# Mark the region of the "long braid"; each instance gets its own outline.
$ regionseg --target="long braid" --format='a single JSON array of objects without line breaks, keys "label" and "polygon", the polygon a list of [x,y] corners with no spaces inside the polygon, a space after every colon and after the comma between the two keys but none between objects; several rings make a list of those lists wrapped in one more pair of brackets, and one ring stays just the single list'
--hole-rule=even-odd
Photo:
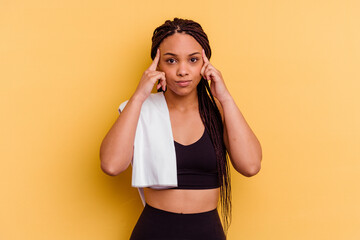
[{"label": "long braid", "polygon": [[199,110],[202,120],[210,134],[211,139],[214,146],[217,160],[217,167],[220,174],[218,175],[220,184],[221,185],[220,190],[220,202],[222,210],[222,216],[225,234],[226,233],[231,223],[231,184],[229,162],[227,156],[226,150],[223,139],[223,127],[221,115],[215,101],[208,83],[203,77],[197,87],[198,92]]},{"label": "long braid", "polygon": [[[203,123],[210,134],[210,137],[215,150],[217,162],[218,176],[220,184],[220,200],[222,220],[225,234],[227,235],[228,229],[231,223],[231,214],[232,210],[231,197],[231,190],[230,171],[228,158],[223,138],[223,125],[221,115],[211,92],[208,82],[202,77],[197,87],[199,107],[199,112]],[[157,49],[162,41],[167,37],[172,35],[176,32],[180,33],[183,32],[192,36],[203,48],[208,59],[211,57],[211,50],[208,38],[201,25],[191,20],[176,18],[172,21],[168,20],[165,23],[154,30],[152,39],[151,58],[154,59],[156,54]],[[162,91],[161,87],[158,91]]]}]

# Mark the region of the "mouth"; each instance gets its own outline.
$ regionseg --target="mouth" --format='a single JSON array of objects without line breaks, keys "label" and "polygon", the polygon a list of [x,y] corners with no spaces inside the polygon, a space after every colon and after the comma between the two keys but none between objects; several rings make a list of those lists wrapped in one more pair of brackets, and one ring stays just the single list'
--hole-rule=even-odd
[{"label": "mouth", "polygon": [[175,81],[176,84],[182,87],[184,87],[188,86],[191,82],[193,80],[183,80],[179,81]]}]

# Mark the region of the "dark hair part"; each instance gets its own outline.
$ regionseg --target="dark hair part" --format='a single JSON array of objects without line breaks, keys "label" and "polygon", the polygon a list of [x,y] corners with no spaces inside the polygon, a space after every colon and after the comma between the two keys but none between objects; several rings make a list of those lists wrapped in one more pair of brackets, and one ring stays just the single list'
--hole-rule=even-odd
[{"label": "dark hair part", "polygon": [[[226,235],[231,222],[231,188],[229,163],[223,137],[223,125],[221,115],[209,87],[208,81],[202,77],[197,87],[199,107],[199,111],[203,124],[204,122],[205,127],[209,133],[216,152],[218,174],[220,185],[220,196],[222,219],[224,230]],[[164,24],[156,28],[153,33],[151,52],[151,58],[154,59],[158,48],[160,44],[165,38],[174,34],[183,32],[192,36],[203,48],[208,59],[211,57],[211,50],[208,38],[206,34],[203,30],[200,24],[191,20],[176,18],[172,21],[166,20]],[[158,91],[162,91],[161,87]]]}]

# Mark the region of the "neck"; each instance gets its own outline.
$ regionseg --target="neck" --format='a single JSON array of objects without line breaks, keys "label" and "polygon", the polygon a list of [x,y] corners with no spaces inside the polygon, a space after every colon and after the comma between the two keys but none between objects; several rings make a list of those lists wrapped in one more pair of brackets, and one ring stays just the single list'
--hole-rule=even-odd
[{"label": "neck", "polygon": [[195,107],[198,107],[198,96],[197,91],[196,89],[189,94],[184,96],[181,96],[176,94],[170,90],[168,89],[164,94],[167,104],[169,109],[175,109],[181,111],[186,111]]}]

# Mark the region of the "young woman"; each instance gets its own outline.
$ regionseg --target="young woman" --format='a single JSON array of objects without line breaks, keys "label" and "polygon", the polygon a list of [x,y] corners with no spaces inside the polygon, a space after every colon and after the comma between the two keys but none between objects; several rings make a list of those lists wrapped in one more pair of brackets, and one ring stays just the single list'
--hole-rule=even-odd
[{"label": "young woman", "polygon": [[[199,24],[191,20],[175,18],[173,21],[168,20],[162,25],[155,29],[152,39],[151,57],[153,61],[149,68],[145,71],[134,93],[112,127],[103,140],[100,151],[101,167],[106,174],[117,175],[127,169],[133,157],[135,134],[142,105],[150,95],[155,83],[159,92],[163,92],[168,108],[177,161],[177,167],[178,187],[159,190],[148,187],[143,188],[146,201],[145,207],[133,231],[130,239],[134,240],[149,239],[226,239],[226,235],[231,219],[231,196],[229,163],[227,159],[228,155],[235,170],[247,177],[257,174],[260,169],[262,154],[260,143],[248,125],[229,92],[221,74],[209,61],[212,54],[207,36]],[[223,229],[217,210],[220,196],[224,229]]]}]

